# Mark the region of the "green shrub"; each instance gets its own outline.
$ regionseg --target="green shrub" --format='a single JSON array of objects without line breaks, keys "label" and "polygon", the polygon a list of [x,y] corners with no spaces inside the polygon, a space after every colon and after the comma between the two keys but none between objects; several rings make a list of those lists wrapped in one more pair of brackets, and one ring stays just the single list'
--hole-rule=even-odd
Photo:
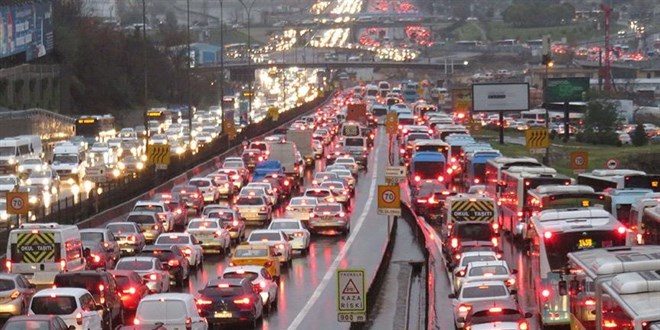
[{"label": "green shrub", "polygon": [[642,146],[647,144],[648,142],[648,138],[642,124],[638,124],[632,134],[631,139],[633,145],[636,146]]}]

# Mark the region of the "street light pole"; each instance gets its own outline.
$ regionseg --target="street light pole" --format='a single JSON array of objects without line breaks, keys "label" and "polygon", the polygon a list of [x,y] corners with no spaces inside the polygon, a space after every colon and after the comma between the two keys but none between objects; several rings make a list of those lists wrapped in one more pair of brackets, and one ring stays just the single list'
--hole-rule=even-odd
[{"label": "street light pole", "polygon": [[192,144],[193,140],[192,135],[192,121],[193,113],[192,115],[191,94],[191,88],[190,73],[191,61],[190,54],[191,56],[190,37],[190,0],[187,0],[187,22],[186,26],[187,44],[187,52],[186,56],[187,62],[187,66],[186,70],[187,74],[187,92],[188,114],[189,138],[189,146],[192,151]]},{"label": "street light pole", "polygon": [[224,128],[224,107],[222,101],[224,98],[224,81],[225,77],[224,66],[224,54],[225,50],[224,43],[224,30],[223,7],[223,0],[219,0],[220,8],[220,42],[221,46],[220,59],[221,74],[220,87],[220,96],[221,114],[223,122],[223,130]]},{"label": "street light pole", "polygon": [[148,63],[147,59],[148,55],[146,33],[146,0],[142,0],[142,26],[143,48],[144,72],[144,99],[145,113],[143,114],[144,118],[144,124],[146,132],[146,145],[148,145],[150,136],[149,132],[147,112],[148,110]]},{"label": "street light pole", "polygon": [[[247,69],[249,75],[251,71],[251,16],[251,11],[254,4],[257,0],[252,0],[252,2],[247,6],[244,0],[239,0],[239,1],[246,11],[247,17],[247,46],[246,50],[247,56]],[[250,77],[248,86],[249,86],[248,109],[248,118],[252,111],[253,88],[254,73],[252,73],[252,77]]]}]

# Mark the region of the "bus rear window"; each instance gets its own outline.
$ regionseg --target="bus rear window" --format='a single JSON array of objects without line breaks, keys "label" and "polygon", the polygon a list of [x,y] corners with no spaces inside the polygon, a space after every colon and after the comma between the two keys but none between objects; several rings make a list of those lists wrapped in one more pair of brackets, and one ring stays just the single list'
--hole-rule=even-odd
[{"label": "bus rear window", "polygon": [[418,161],[414,163],[414,176],[418,176],[422,179],[436,179],[443,174],[444,163],[440,162],[424,162]]}]

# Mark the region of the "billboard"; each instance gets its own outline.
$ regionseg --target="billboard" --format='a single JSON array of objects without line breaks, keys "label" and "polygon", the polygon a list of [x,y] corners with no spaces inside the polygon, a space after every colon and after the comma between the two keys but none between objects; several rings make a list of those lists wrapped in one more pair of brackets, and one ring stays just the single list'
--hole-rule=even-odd
[{"label": "billboard", "polygon": [[565,102],[574,102],[585,101],[586,93],[590,87],[589,77],[578,77],[576,78],[549,78],[545,80],[544,89],[544,103]]},{"label": "billboard", "polygon": [[27,61],[46,55],[48,52],[53,50],[54,44],[53,27],[52,6],[52,1],[44,0],[46,1],[30,2],[12,5],[0,6],[0,58],[25,53]]},{"label": "billboard", "polygon": [[525,83],[487,83],[483,84],[475,84],[472,86],[473,96],[473,111],[523,111],[529,109],[529,84]]}]

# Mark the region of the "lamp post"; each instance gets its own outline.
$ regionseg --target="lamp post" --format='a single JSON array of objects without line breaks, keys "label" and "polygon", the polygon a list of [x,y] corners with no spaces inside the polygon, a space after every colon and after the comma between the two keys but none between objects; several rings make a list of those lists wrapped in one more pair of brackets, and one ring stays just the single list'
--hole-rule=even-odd
[{"label": "lamp post", "polygon": [[225,111],[223,102],[224,98],[224,81],[225,77],[224,66],[224,54],[225,50],[224,43],[224,30],[223,7],[223,0],[219,0],[220,10],[220,42],[221,46],[220,59],[221,77],[220,84],[220,96],[221,116],[223,125],[222,130],[224,134],[226,125],[225,120]]},{"label": "lamp post", "polygon": [[[250,16],[252,8],[256,0],[252,0],[249,4],[246,4],[244,0],[239,0],[240,4],[243,6],[246,11],[247,19],[247,46],[246,50],[247,56],[247,70],[249,74],[251,71],[251,23]],[[251,77],[248,82],[249,89],[248,106],[248,114],[252,114],[253,85],[252,87],[254,77]]]},{"label": "lamp post", "polygon": [[144,74],[144,104],[145,108],[144,119],[144,124],[146,132],[146,137],[145,148],[147,148],[149,141],[149,136],[150,138],[148,123],[148,118],[146,114],[148,110],[148,74],[147,61],[148,55],[146,35],[146,0],[142,0],[142,28],[143,46]]},{"label": "lamp post", "polygon": [[192,144],[193,140],[192,133],[192,121],[193,113],[192,115],[191,96],[191,86],[190,75],[191,61],[190,54],[191,56],[190,37],[190,0],[187,0],[187,22],[186,26],[187,46],[187,52],[186,56],[187,62],[186,74],[187,78],[187,93],[188,115],[189,137],[189,147],[192,151]]}]

